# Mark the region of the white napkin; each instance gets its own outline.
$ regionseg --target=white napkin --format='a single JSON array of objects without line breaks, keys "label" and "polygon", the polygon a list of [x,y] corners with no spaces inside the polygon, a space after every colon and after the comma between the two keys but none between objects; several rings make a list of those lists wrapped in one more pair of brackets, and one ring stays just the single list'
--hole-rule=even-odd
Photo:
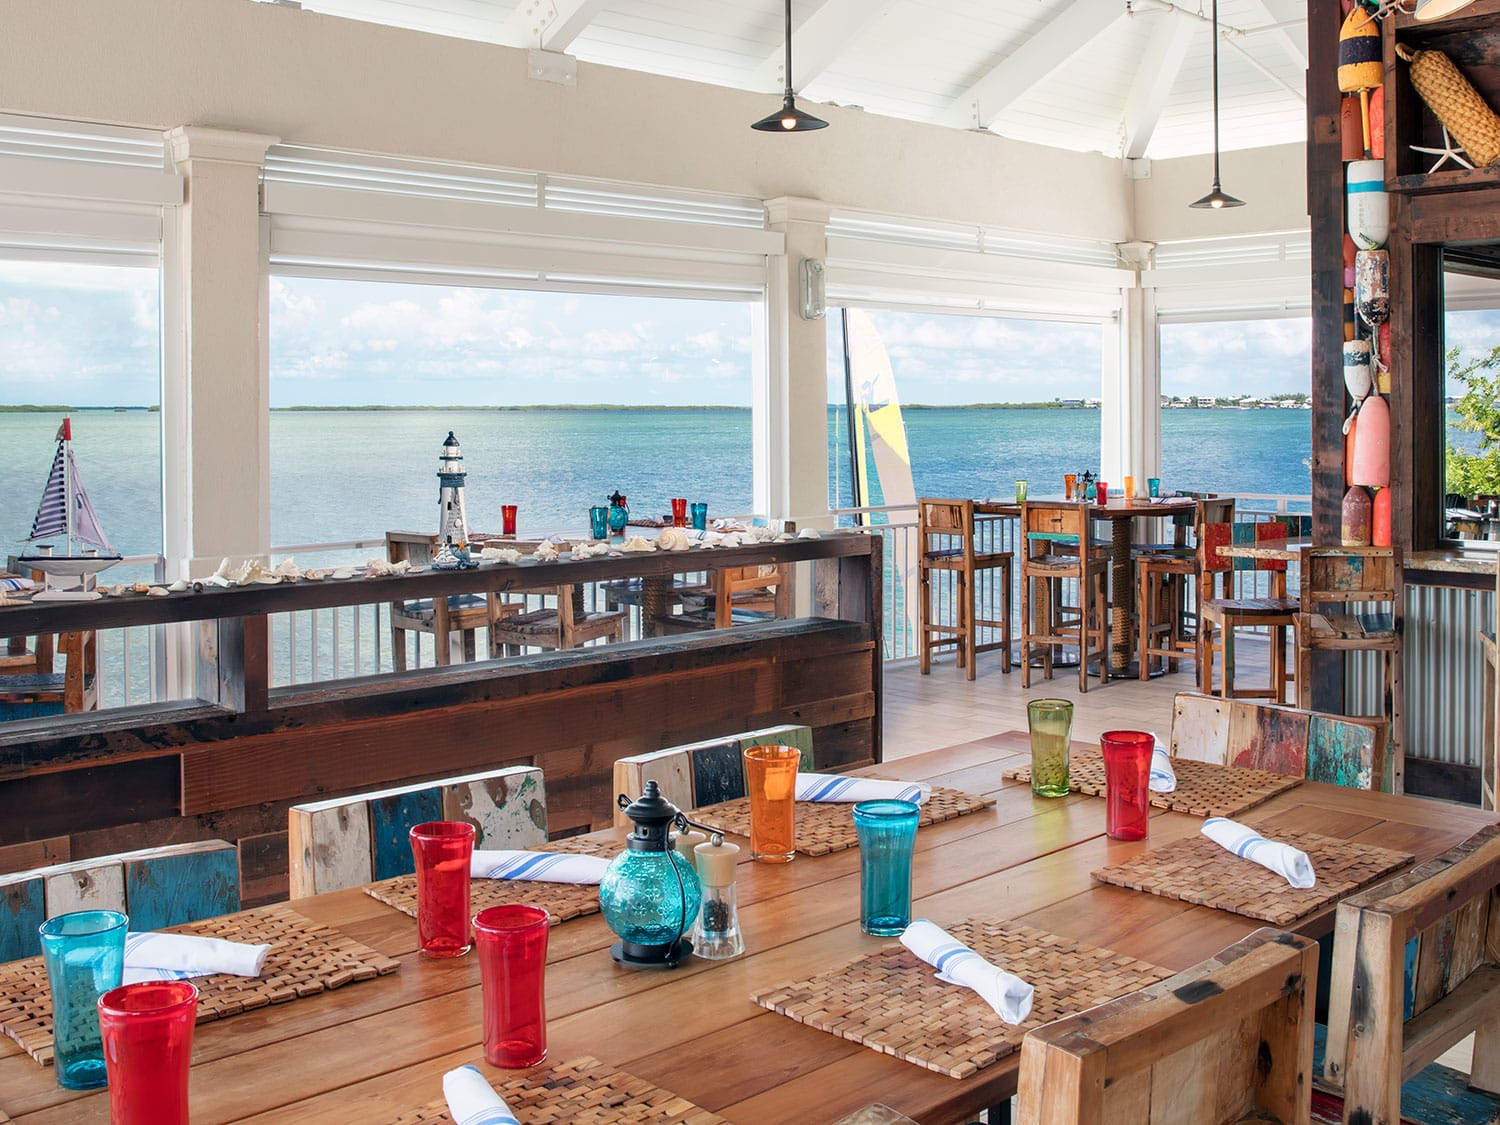
[{"label": "white napkin", "polygon": [[1177,779],[1166,747],[1157,739],[1154,743],[1153,754],[1150,768],[1149,789],[1154,792],[1170,793],[1176,790]]},{"label": "white napkin", "polygon": [[517,850],[475,850],[471,858],[471,878],[484,878],[598,885],[610,861],[602,857],[576,854]]},{"label": "white napkin", "polygon": [[1202,826],[1201,833],[1237,856],[1251,860],[1284,877],[1293,888],[1306,889],[1315,886],[1315,874],[1308,856],[1303,852],[1287,845],[1266,839],[1251,828],[1230,819],[1221,817],[1209,817]]},{"label": "white napkin", "polygon": [[225,973],[248,977],[259,977],[270,945],[239,943],[202,936],[148,932],[130,932],[126,938],[123,983],[180,979],[216,973]]},{"label": "white napkin", "polygon": [[1024,1021],[1032,1009],[1034,987],[986,960],[927,919],[917,919],[910,924],[900,937],[901,943],[924,961],[938,969],[937,980],[970,988],[979,994],[1005,1022],[1013,1025]]},{"label": "white napkin", "polygon": [[928,799],[932,790],[929,784],[867,778],[833,774],[799,773],[796,780],[795,799],[799,801],[828,802],[856,802],[881,799],[905,800],[920,805]]},{"label": "white napkin", "polygon": [[470,1064],[447,1072],[443,1078],[443,1088],[450,1114],[457,1125],[519,1125],[517,1119],[479,1070]]}]

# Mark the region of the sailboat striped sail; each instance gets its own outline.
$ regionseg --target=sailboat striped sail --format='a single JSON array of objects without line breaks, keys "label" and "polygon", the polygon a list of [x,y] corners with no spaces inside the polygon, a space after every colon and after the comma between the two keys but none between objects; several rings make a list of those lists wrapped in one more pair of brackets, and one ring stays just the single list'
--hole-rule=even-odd
[{"label": "sailboat striped sail", "polygon": [[[60,554],[48,543],[18,557],[19,564],[42,572],[48,579],[47,588],[36,595],[37,599],[98,597],[91,585],[92,576],[120,561],[121,557],[109,542],[81,480],[72,449],[71,419],[65,417],[56,435],[57,448],[28,540],[35,541],[61,536],[65,538],[65,550]],[[54,576],[81,580],[53,585]]]}]

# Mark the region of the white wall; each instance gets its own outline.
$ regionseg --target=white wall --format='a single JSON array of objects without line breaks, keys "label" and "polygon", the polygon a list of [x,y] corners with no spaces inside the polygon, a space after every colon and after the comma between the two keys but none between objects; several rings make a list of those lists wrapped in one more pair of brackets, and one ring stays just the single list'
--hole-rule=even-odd
[{"label": "white wall", "polygon": [[1208,193],[1212,182],[1212,157],[1206,155],[1151,162],[1149,178],[1134,182],[1134,238],[1153,242],[1308,229],[1309,221],[1306,204],[1306,147],[1299,143],[1268,148],[1226,152],[1221,157],[1221,178],[1224,191],[1245,201],[1246,207],[1215,211],[1192,209],[1188,204]]}]

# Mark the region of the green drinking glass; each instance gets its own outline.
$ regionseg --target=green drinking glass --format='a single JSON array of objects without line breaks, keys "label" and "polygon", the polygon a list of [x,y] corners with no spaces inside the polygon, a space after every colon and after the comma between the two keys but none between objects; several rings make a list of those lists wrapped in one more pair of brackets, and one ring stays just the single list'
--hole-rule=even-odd
[{"label": "green drinking glass", "polygon": [[1073,703],[1067,700],[1055,699],[1039,699],[1028,702],[1028,721],[1032,758],[1031,783],[1034,794],[1046,797],[1062,797],[1069,793],[1069,756]]}]

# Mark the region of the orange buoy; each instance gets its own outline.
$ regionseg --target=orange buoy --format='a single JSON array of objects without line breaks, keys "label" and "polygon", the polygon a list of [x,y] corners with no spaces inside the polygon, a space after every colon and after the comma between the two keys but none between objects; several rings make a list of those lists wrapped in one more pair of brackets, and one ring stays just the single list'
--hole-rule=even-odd
[{"label": "orange buoy", "polygon": [[1362,403],[1359,410],[1349,477],[1352,485],[1383,488],[1389,485],[1390,465],[1389,437],[1390,433],[1390,415],[1388,405],[1383,397],[1372,393]]},{"label": "orange buoy", "polygon": [[1383,160],[1385,152],[1384,86],[1377,86],[1370,96],[1369,115],[1370,141],[1370,154],[1373,159]]},{"label": "orange buoy", "polygon": [[1378,547],[1390,547],[1392,540],[1392,504],[1391,489],[1387,487],[1379,490],[1373,499],[1371,530],[1371,545]]},{"label": "orange buoy", "polygon": [[1363,152],[1363,127],[1359,99],[1354,95],[1348,95],[1341,98],[1340,113],[1340,129],[1341,157],[1344,162],[1361,159]]},{"label": "orange buoy", "polygon": [[1362,154],[1371,153],[1371,130],[1368,92],[1382,84],[1384,73],[1381,41],[1378,24],[1373,14],[1356,5],[1344,19],[1339,35],[1337,76],[1340,92],[1359,94],[1361,112]]},{"label": "orange buoy", "polygon": [[1346,343],[1354,340],[1356,331],[1354,289],[1346,287],[1343,291],[1343,317],[1344,339]]}]

